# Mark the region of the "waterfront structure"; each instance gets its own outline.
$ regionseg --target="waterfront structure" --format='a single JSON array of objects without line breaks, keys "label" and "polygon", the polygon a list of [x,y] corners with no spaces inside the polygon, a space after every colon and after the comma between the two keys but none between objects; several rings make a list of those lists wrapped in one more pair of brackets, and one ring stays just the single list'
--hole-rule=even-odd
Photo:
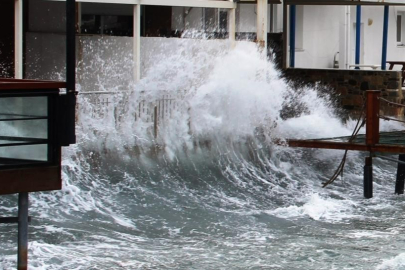
[{"label": "waterfront structure", "polygon": [[[142,70],[141,55],[141,37],[201,38],[218,39],[229,39],[231,48],[237,39],[257,41],[262,46],[267,47],[269,33],[284,33],[287,46],[283,49],[286,53],[284,68],[291,66],[302,68],[332,68],[347,69],[354,68],[356,64],[363,68],[380,68],[384,30],[384,13],[388,12],[386,19],[386,61],[405,61],[405,7],[403,1],[394,0],[381,2],[377,0],[361,1],[324,1],[260,0],[256,1],[200,0],[172,0],[168,1],[156,0],[83,0],[77,2],[77,33],[82,36],[133,36],[132,50],[135,66],[132,74],[137,82],[141,77]],[[10,25],[1,30],[0,37],[4,41],[1,48],[0,63],[2,67],[2,74],[18,78],[39,76],[33,71],[36,67],[32,60],[43,59],[41,64],[49,63],[48,58],[55,58],[64,49],[58,37],[64,32],[62,18],[64,10],[63,1],[25,0],[5,0],[0,11],[3,25]],[[42,73],[52,73],[55,65],[51,60],[51,67],[43,66]],[[292,17],[290,11],[290,6],[294,12],[294,28],[290,27]],[[291,40],[291,29],[294,29],[294,39]],[[16,26],[16,36],[10,28]],[[295,49],[289,50],[293,40]],[[15,48],[13,56],[10,48]],[[399,65],[393,69],[402,69]]]}]

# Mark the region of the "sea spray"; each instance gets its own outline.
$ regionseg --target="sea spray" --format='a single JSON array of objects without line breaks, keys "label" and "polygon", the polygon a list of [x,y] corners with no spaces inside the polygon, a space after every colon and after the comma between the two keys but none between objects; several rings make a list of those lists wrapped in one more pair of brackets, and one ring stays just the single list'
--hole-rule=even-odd
[{"label": "sea spray", "polygon": [[[86,49],[92,62],[81,74],[83,84],[87,76],[101,80],[89,85],[80,85],[77,132],[78,143],[63,150],[63,187],[62,191],[31,194],[30,215],[34,217],[30,229],[30,267],[34,269],[329,269],[367,269],[401,264],[401,256],[395,259],[403,244],[393,238],[404,230],[401,219],[405,206],[401,196],[392,196],[394,166],[384,161],[375,161],[376,197],[367,201],[362,198],[362,183],[363,155],[350,152],[343,176],[326,190],[320,185],[334,170],[341,157],[341,151],[293,149],[273,144],[274,139],[340,136],[350,134],[354,121],[342,123],[328,97],[311,88],[293,89],[289,85],[252,43],[243,42],[230,52],[222,42],[155,38],[151,51],[162,53],[153,54],[140,83],[135,86],[125,83],[108,88],[93,89],[99,85],[105,85],[105,78],[93,76],[91,66],[107,66],[118,61],[104,61],[93,47],[115,43],[108,39],[93,40]],[[0,265],[7,269],[15,263],[12,250],[15,228],[1,226]],[[158,119],[158,133],[154,132],[154,108],[163,99],[171,101],[173,110]],[[0,199],[0,209],[7,215],[15,212],[15,196],[5,196]],[[106,70],[115,78],[122,78],[122,70],[111,66]],[[123,51],[114,56],[124,63],[133,57]],[[386,237],[352,237],[365,232]],[[287,106],[294,114],[282,114]],[[106,92],[102,94],[90,93],[95,90]]]}]

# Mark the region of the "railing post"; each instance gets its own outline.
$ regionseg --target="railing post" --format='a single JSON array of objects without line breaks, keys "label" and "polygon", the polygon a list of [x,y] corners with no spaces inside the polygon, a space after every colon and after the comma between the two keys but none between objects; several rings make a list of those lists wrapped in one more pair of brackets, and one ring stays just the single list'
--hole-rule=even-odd
[{"label": "railing post", "polygon": [[158,108],[156,104],[154,107],[154,138],[156,139],[158,135]]},{"label": "railing post", "polygon": [[[401,163],[398,163],[397,172],[396,182],[395,189],[395,194],[404,194],[405,176],[405,165]],[[405,162],[405,154],[399,154],[398,160],[401,161]]]},{"label": "railing post", "polygon": [[367,157],[365,158],[364,175],[364,197],[368,199],[373,197],[373,178],[372,161],[372,157]]},{"label": "railing post", "polygon": [[[371,147],[379,143],[379,101],[380,91],[376,90],[370,90],[366,92],[366,144]],[[370,157],[366,157],[365,161],[364,172],[364,197],[368,199],[373,197],[373,176],[372,157],[372,153],[370,150]]]}]

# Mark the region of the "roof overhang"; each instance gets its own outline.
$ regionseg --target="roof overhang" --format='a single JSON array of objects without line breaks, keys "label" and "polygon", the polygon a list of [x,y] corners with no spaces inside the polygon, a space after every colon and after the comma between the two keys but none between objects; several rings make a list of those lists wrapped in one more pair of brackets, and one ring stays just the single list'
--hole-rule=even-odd
[{"label": "roof overhang", "polygon": [[[217,8],[232,9],[236,8],[236,4],[232,1],[224,0],[76,0],[76,2],[80,3],[99,3],[120,4],[143,5],[167,6],[197,7],[212,8]],[[67,1],[65,0],[47,0],[50,1]]]},{"label": "roof overhang", "polygon": [[362,5],[383,6],[387,6],[385,5],[394,6],[405,6],[405,0],[284,0],[285,4],[290,5]]},{"label": "roof overhang", "polygon": [[[257,0],[241,0],[237,1],[233,1],[239,4],[256,4],[257,2]],[[268,0],[268,3],[271,4],[282,4],[281,0]]]}]

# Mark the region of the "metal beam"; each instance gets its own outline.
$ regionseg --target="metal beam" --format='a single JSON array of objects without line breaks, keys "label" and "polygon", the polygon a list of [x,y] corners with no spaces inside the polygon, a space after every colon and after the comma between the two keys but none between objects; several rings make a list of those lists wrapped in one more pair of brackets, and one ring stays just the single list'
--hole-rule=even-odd
[{"label": "metal beam", "polygon": [[[167,6],[192,7],[214,8],[235,9],[237,4],[230,1],[218,0],[79,0],[76,2],[89,3],[104,3],[119,4],[144,5]],[[65,0],[47,0],[50,1],[67,1]]]},{"label": "metal beam", "polygon": [[207,0],[139,0],[140,4],[143,5],[148,5],[169,6],[194,7],[216,8],[221,8],[232,9],[236,8],[236,3],[229,1]]},{"label": "metal beam", "polygon": [[324,149],[345,150],[363,151],[370,152],[398,153],[405,153],[405,146],[399,145],[395,145],[377,144],[373,146],[368,145],[364,144],[353,143],[343,142],[321,141],[313,140],[294,140],[290,139],[292,140],[287,140],[287,146],[290,147],[314,148]]},{"label": "metal beam", "polygon": [[14,15],[15,21],[15,32],[14,39],[15,37],[14,52],[14,78],[18,79],[22,79],[23,77],[23,4],[22,0],[15,0],[15,17]]}]

